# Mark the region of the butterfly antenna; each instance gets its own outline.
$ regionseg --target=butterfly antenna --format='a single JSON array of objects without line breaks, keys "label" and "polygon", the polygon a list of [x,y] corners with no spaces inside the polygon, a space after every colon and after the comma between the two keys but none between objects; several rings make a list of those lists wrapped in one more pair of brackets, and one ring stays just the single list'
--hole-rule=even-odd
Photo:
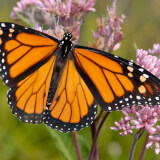
[{"label": "butterfly antenna", "polygon": [[85,22],[83,21],[81,21],[72,31],[71,33],[73,33],[73,31],[74,31],[83,23]]}]

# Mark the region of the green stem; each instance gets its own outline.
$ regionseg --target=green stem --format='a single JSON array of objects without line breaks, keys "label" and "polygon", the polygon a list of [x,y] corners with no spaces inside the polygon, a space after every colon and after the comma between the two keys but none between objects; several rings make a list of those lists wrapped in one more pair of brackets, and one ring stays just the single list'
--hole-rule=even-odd
[{"label": "green stem", "polygon": [[98,137],[101,129],[104,123],[110,112],[107,112],[104,116],[100,123],[96,133],[95,134],[93,141],[92,147],[89,155],[88,160],[91,160],[92,157],[96,147]]},{"label": "green stem", "polygon": [[149,134],[147,134],[146,137],[143,147],[142,151],[141,152],[139,160],[143,160],[146,149],[146,146],[149,138]]},{"label": "green stem", "polygon": [[139,139],[142,135],[144,132],[144,131],[145,130],[141,129],[139,130],[138,130],[136,134],[133,135],[134,138],[133,142],[129,156],[129,160],[133,160],[133,158],[135,151],[136,146]]}]

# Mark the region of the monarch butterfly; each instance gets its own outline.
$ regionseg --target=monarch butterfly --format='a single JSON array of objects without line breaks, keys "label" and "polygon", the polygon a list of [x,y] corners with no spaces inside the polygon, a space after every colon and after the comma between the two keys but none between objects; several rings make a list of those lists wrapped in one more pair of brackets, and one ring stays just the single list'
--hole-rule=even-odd
[{"label": "monarch butterfly", "polygon": [[21,121],[29,123],[39,123],[43,122],[47,125],[62,132],[77,131],[91,124],[96,116],[98,103],[105,111],[112,111],[117,110],[134,105],[155,105],[160,104],[160,80],[143,68],[137,65],[132,62],[106,52],[91,48],[72,44],[72,36],[70,32],[65,32],[63,39],[59,41],[53,37],[38,31],[12,23],[0,23],[0,76],[3,81],[9,88],[7,96],[9,104],[13,114],[18,117]]}]

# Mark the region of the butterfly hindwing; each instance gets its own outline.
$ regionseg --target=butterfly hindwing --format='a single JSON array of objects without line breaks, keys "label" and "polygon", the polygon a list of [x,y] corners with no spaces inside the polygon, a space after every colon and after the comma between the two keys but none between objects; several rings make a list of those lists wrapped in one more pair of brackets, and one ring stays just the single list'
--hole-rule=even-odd
[{"label": "butterfly hindwing", "polygon": [[93,121],[97,113],[97,106],[94,100],[94,98],[90,91],[83,80],[78,73],[72,60],[68,60],[65,66],[58,84],[58,86],[53,99],[51,99],[51,103],[48,106],[48,110],[46,110],[46,115],[44,121],[45,123],[51,127],[59,130],[64,132],[73,131],[77,131],[91,124]]},{"label": "butterfly hindwing", "polygon": [[7,86],[12,86],[16,84],[29,75],[41,66],[46,62],[48,61],[52,54],[56,49],[58,45],[58,41],[50,36],[38,31],[10,23],[0,23],[0,72],[0,76],[4,82]]},{"label": "butterfly hindwing", "polygon": [[92,93],[102,108],[108,111],[118,110],[128,106],[137,105],[141,104],[142,105],[146,104],[153,105],[159,104],[160,94],[160,83],[159,79],[141,67],[137,65],[132,62],[111,54],[105,52],[90,48],[85,47],[77,46],[74,50],[73,54],[75,58],[77,68],[80,74],[92,92]]},{"label": "butterfly hindwing", "polygon": [[54,66],[56,57],[52,56],[49,61],[42,66],[37,70],[35,71],[30,75],[13,87],[10,88],[8,92],[8,103],[10,106],[13,114],[18,117],[21,121],[31,123],[39,123],[43,122],[43,117],[45,109],[46,111],[46,106],[48,94],[49,89],[53,71]]}]

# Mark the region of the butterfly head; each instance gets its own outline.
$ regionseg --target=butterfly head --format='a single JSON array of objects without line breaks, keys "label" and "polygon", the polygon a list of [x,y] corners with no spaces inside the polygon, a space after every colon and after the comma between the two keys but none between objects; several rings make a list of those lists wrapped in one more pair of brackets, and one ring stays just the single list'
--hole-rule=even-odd
[{"label": "butterfly head", "polygon": [[65,58],[70,50],[72,49],[72,41],[71,43],[72,39],[72,35],[71,32],[66,32],[63,37],[64,38],[60,41],[60,45],[62,48],[63,53],[62,51],[62,57]]},{"label": "butterfly head", "polygon": [[64,35],[63,39],[70,41],[72,40],[72,36],[71,32],[66,32]]}]

